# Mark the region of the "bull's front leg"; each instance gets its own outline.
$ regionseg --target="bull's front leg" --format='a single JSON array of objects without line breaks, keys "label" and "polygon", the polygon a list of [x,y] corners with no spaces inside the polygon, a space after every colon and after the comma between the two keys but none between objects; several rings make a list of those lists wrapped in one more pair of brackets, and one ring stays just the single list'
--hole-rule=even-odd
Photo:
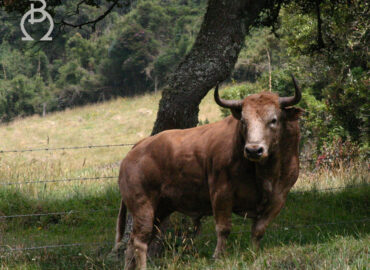
[{"label": "bull's front leg", "polygon": [[232,209],[232,196],[231,185],[225,180],[221,180],[217,182],[215,190],[211,190],[211,197],[213,212],[215,218],[217,238],[217,245],[214,253],[213,258],[217,259],[223,254],[226,246],[226,242],[231,230],[232,225],[231,221]]},{"label": "bull's front leg", "polygon": [[272,193],[268,199],[267,204],[262,212],[253,220],[252,229],[252,243],[254,250],[259,250],[260,242],[265,232],[267,227],[271,222],[280,212],[285,202],[285,196],[282,194],[278,194]]}]

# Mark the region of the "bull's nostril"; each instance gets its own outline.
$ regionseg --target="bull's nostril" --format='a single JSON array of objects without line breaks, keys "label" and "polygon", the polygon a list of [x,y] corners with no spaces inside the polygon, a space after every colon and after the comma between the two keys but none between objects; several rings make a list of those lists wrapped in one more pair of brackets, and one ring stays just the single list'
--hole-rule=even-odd
[{"label": "bull's nostril", "polygon": [[263,157],[262,156],[264,152],[264,148],[265,147],[253,144],[251,145],[246,146],[244,150],[246,155],[251,158],[253,158],[257,159],[261,157]]}]

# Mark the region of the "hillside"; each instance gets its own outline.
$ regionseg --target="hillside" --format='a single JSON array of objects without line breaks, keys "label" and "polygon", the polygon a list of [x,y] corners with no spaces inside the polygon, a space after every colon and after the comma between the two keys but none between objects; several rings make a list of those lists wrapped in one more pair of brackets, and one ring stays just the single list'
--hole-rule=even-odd
[{"label": "hillside", "polygon": [[[131,146],[106,148],[73,149],[0,154],[0,173],[1,183],[50,180],[59,180],[67,178],[86,178],[90,180],[9,185],[2,185],[0,191],[0,267],[6,269],[119,269],[122,265],[111,260],[108,255],[113,243],[116,217],[119,201],[119,194],[116,182],[119,163]],[[257,256],[249,248],[249,221],[237,216],[233,217],[233,230],[228,243],[228,255],[223,259],[214,262],[211,258],[216,239],[213,218],[204,218],[202,232],[194,239],[184,232],[184,225],[174,216],[174,225],[166,239],[165,258],[152,260],[149,265],[155,269],[305,269],[311,268],[342,269],[364,269],[368,267],[367,248],[370,244],[368,218],[369,176],[365,165],[352,163],[334,169],[302,170],[298,183],[289,197],[285,209],[269,228],[263,241],[263,250]],[[160,94],[148,94],[141,97],[121,98],[104,103],[76,108],[48,115],[44,118],[36,116],[16,120],[9,124],[0,126],[0,149],[2,150],[133,143],[149,135],[156,115]],[[200,119],[212,122],[222,118],[211,91],[201,104]],[[34,214],[35,216],[13,217],[21,214]],[[89,179],[102,176],[113,178]],[[19,251],[10,251],[10,248],[19,248]]]},{"label": "hillside", "polygon": [[[0,150],[6,150],[36,148],[54,148],[93,145],[120,144],[133,144],[145,137],[149,136],[155,120],[160,94],[148,94],[143,96],[130,98],[119,98],[108,102],[71,109],[61,112],[49,114],[45,117],[34,116],[16,120],[8,124],[0,124]],[[44,170],[41,176],[38,171],[35,175],[32,169],[41,166],[57,166],[60,170],[67,171],[69,175],[87,169],[96,170],[95,166],[104,167],[121,160],[131,147],[115,147],[108,149],[84,149],[73,151],[36,152],[8,155],[4,162],[8,167],[8,174],[1,171],[0,176],[11,179],[15,170],[17,175],[25,177],[57,177],[55,170]],[[221,118],[221,112],[213,101],[212,92],[204,100],[201,105],[200,120],[216,121]],[[27,163],[27,167],[20,165]]]}]

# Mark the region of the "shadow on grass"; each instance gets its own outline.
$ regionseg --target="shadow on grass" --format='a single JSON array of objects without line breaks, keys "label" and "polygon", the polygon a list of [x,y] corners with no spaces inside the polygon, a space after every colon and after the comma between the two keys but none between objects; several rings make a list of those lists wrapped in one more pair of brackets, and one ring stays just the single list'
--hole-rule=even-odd
[{"label": "shadow on grass", "polygon": [[[18,189],[0,189],[0,215],[10,215],[30,213],[64,212],[72,209],[82,211],[63,215],[40,216],[4,219],[0,219],[1,245],[6,245],[22,247],[49,244],[57,244],[81,242],[85,243],[94,242],[113,241],[115,230],[115,223],[120,197],[117,187],[113,185],[93,194],[87,193],[71,194],[64,199],[55,199],[51,197],[46,197],[42,199],[32,199]],[[360,238],[369,233],[370,203],[369,197],[370,191],[369,185],[363,185],[355,188],[326,192],[311,191],[290,193],[285,207],[277,219],[269,227],[262,242],[263,247],[267,248],[294,244],[303,246],[309,244],[325,243],[338,236]],[[74,247],[58,249],[47,249],[2,255],[0,250],[0,265],[4,268],[25,265],[32,265],[38,269],[62,269],[101,268],[118,269],[123,266],[119,263],[106,261],[106,256],[112,248],[110,244],[98,246],[85,245],[81,247]],[[216,242],[213,217],[207,217],[203,223],[202,232],[194,241],[190,239],[190,244],[186,244],[182,238],[168,240],[167,252],[174,252],[178,255],[184,256],[183,261],[192,260],[193,256],[210,258],[214,249]],[[250,222],[240,217],[233,216],[233,230],[228,242],[228,248],[232,251],[250,249]]]},{"label": "shadow on grass", "polygon": [[[322,243],[329,241],[337,236],[350,236],[355,238],[359,238],[370,232],[370,200],[369,196],[370,192],[370,185],[362,185],[355,188],[350,188],[341,190],[326,192],[313,191],[301,192],[291,192],[288,197],[286,205],[282,210],[279,216],[269,226],[262,241],[262,247],[270,247],[294,244],[302,245]],[[228,241],[237,241],[240,248],[245,249],[250,248],[250,234],[251,221],[242,218],[238,216],[233,216],[233,229]],[[204,225],[207,235],[200,235],[200,242],[210,240],[212,249],[204,249],[201,244],[199,252],[205,251],[204,256],[211,256],[216,243],[213,218],[208,218]]]}]

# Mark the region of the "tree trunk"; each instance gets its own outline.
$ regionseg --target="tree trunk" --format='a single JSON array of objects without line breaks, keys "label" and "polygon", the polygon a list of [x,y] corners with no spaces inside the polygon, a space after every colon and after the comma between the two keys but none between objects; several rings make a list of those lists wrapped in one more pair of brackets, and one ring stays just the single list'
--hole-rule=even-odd
[{"label": "tree trunk", "polygon": [[154,90],[156,94],[158,90],[158,77],[156,74],[154,77]]},{"label": "tree trunk", "polygon": [[266,7],[268,0],[209,0],[207,10],[199,33],[192,49],[170,78],[168,86],[164,89],[160,103],[156,121],[152,131],[152,135],[168,129],[181,128],[189,128],[197,125],[198,121],[199,104],[208,91],[218,82],[228,78],[237,60],[240,51],[244,43],[245,36],[250,27],[259,15],[262,9]]}]

